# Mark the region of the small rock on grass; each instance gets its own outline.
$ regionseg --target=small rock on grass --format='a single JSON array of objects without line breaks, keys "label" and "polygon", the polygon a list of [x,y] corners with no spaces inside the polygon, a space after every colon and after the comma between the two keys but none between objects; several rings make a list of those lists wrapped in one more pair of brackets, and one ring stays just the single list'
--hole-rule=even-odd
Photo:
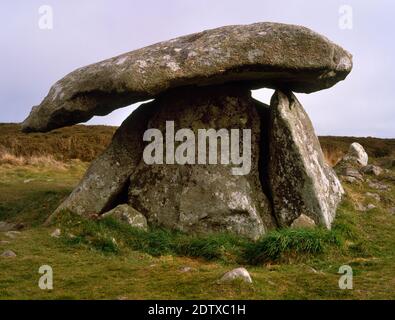
[{"label": "small rock on grass", "polygon": [[375,193],[367,192],[365,195],[368,197],[375,199],[376,201],[380,201],[381,199],[379,194]]},{"label": "small rock on grass", "polygon": [[368,184],[369,187],[377,190],[387,190],[391,188],[387,185],[380,182],[376,182],[370,181]]},{"label": "small rock on grass", "polygon": [[121,204],[123,205],[119,205],[115,208],[110,211],[107,212],[102,215],[101,218],[112,217],[121,222],[140,229],[147,231],[148,229],[147,221],[144,215],[139,212],[130,206],[126,204]]},{"label": "small rock on grass", "polygon": [[250,275],[248,271],[244,268],[237,268],[224,274],[220,280],[219,279],[220,284],[222,282],[228,282],[232,281],[236,279],[240,279],[248,283],[252,283],[252,280]]},{"label": "small rock on grass", "polygon": [[20,230],[24,228],[24,224],[22,223],[9,223],[5,221],[0,221],[0,232],[6,232]]},{"label": "small rock on grass", "polygon": [[395,207],[393,207],[389,209],[389,213],[392,215],[395,215]]},{"label": "small rock on grass", "polygon": [[0,221],[0,232],[7,232],[13,230],[14,226],[14,224],[8,223],[4,221]]},{"label": "small rock on grass", "polygon": [[368,204],[366,208],[368,212],[369,211],[374,209],[377,207],[375,205],[370,203],[371,204]]},{"label": "small rock on grass", "polygon": [[369,211],[374,209],[377,207],[373,204],[371,204],[371,203],[366,206],[365,206],[360,203],[356,203],[355,205],[355,209],[358,211],[363,212]]},{"label": "small rock on grass", "polygon": [[21,233],[18,231],[9,231],[5,233],[6,236],[12,239],[17,238],[15,237]]},{"label": "small rock on grass", "polygon": [[363,176],[356,168],[348,167],[344,169],[344,176],[349,177],[355,178],[357,180],[362,181],[364,180]]},{"label": "small rock on grass", "polygon": [[58,228],[56,229],[51,233],[51,237],[58,238],[59,238],[61,234],[61,230]]},{"label": "small rock on grass", "polygon": [[316,270],[315,268],[309,266],[308,268],[309,270],[310,271],[315,274],[321,274],[321,275],[325,273],[320,270]]},{"label": "small rock on grass", "polygon": [[187,266],[183,267],[182,267],[178,270],[182,273],[185,273],[190,272],[195,270],[194,268]]},{"label": "small rock on grass", "polygon": [[1,257],[8,258],[12,258],[16,257],[16,256],[15,252],[14,252],[10,250],[8,250],[4,251],[1,255]]},{"label": "small rock on grass", "polygon": [[124,296],[121,296],[117,297],[117,300],[124,301],[125,300],[129,300],[128,297]]},{"label": "small rock on grass", "polygon": [[382,168],[374,165],[369,165],[365,166],[361,168],[361,172],[365,174],[372,174],[376,176],[378,176],[382,174],[383,170]]},{"label": "small rock on grass", "polygon": [[341,176],[341,179],[351,184],[356,183],[354,182],[359,182],[355,177],[347,176]]},{"label": "small rock on grass", "polygon": [[364,211],[366,211],[366,207],[360,203],[358,202],[359,203],[355,203],[354,206],[355,210],[363,212]]},{"label": "small rock on grass", "polygon": [[291,228],[295,229],[300,228],[314,228],[316,225],[313,219],[312,219],[304,214],[301,214],[298,218],[293,221],[291,225]]}]

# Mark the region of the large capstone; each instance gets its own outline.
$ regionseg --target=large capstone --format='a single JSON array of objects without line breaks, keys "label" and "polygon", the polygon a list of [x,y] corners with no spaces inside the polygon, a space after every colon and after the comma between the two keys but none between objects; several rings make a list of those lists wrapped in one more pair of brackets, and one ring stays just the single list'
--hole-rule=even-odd
[{"label": "large capstone", "polygon": [[280,226],[289,226],[302,214],[313,219],[316,224],[320,224],[329,228],[335,216],[337,207],[344,191],[334,171],[325,163],[322,151],[311,122],[303,107],[291,92],[284,92],[277,90],[271,100],[271,110],[272,118],[271,122],[270,139],[269,180],[273,202],[274,213]]},{"label": "large capstone", "polygon": [[[179,163],[147,164],[143,158],[130,178],[129,203],[147,217],[149,224],[193,233],[214,232],[231,232],[255,239],[276,226],[271,213],[271,206],[267,197],[263,192],[259,177],[259,169],[261,121],[256,109],[258,104],[252,97],[249,89],[240,85],[236,86],[224,86],[201,88],[187,88],[162,95],[149,104],[158,111],[149,121],[148,128],[158,128],[163,134],[163,140],[169,132],[168,122],[174,122],[174,132],[187,127],[194,136],[195,148],[189,159],[195,159],[196,164],[187,163],[181,166]],[[242,154],[243,146],[243,129],[251,129],[251,167],[245,175],[235,175],[233,169],[241,166],[221,162],[223,153],[221,145],[228,149],[231,144],[222,138],[215,139],[219,144],[213,149],[219,152],[215,158],[216,164],[208,164],[210,140],[206,140],[207,146],[203,149],[207,151],[206,164],[198,164],[198,154],[202,149],[197,148],[199,133],[203,129],[221,130],[230,136],[231,129],[239,130],[239,138],[236,142],[238,155]],[[182,139],[174,145],[175,153],[186,140]],[[173,150],[173,146],[167,142],[163,151],[165,156],[168,148]]]},{"label": "large capstone", "polygon": [[23,123],[23,131],[48,131],[53,129],[86,121],[96,115],[105,115],[116,109],[137,102],[153,98],[170,89],[188,85],[216,85],[231,82],[242,81],[251,88],[285,88],[297,92],[311,92],[331,87],[339,81],[345,78],[352,68],[352,56],[346,51],[326,38],[305,27],[270,22],[245,25],[228,26],[193,34],[162,42],[90,65],[76,70],[54,84],[41,104],[33,108],[29,116]]}]

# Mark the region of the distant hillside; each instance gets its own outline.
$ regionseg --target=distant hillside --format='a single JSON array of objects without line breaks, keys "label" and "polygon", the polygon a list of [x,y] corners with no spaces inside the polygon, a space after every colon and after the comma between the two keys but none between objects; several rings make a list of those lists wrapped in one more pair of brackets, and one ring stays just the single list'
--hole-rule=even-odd
[{"label": "distant hillside", "polygon": [[[78,125],[55,130],[48,133],[34,133],[28,134],[22,133],[18,124],[0,124],[0,153],[6,153],[19,157],[46,156],[50,156],[59,161],[65,161],[73,159],[79,159],[86,162],[92,161],[95,157],[103,151],[109,143],[117,127],[105,126],[94,126]],[[386,157],[395,155],[395,139],[364,138],[354,137],[337,137],[325,136],[319,138],[325,155],[329,163],[334,164],[348,149],[349,145],[353,142],[358,142],[364,146],[370,156],[377,158]]]},{"label": "distant hillside", "polygon": [[319,138],[321,145],[324,150],[338,150],[344,153],[347,151],[351,143],[356,142],[360,143],[365,149],[370,156],[377,158],[389,156],[395,154],[395,139],[383,139],[371,137],[352,137],[330,136],[321,136]]},{"label": "distant hillside", "polygon": [[16,156],[27,157],[49,155],[53,156],[56,160],[65,161],[72,159],[79,159],[87,162],[91,161],[104,150],[111,140],[111,138],[117,127],[105,126],[92,126],[78,125],[55,130],[47,133],[33,133],[27,134],[21,132],[20,125],[16,124],[0,124],[0,152],[7,152]]}]

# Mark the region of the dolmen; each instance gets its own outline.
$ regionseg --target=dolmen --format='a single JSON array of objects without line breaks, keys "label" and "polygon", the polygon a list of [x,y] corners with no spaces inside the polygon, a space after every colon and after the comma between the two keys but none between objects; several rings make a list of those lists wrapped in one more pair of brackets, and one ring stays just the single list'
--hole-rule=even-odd
[{"label": "dolmen", "polygon": [[[322,151],[310,119],[293,92],[310,93],[331,87],[347,77],[352,68],[352,55],[326,38],[305,27],[275,23],[256,23],[249,25],[227,26],[181,37],[156,44],[78,69],[54,84],[41,104],[33,108],[22,127],[24,132],[43,132],[87,121],[93,117],[106,115],[116,109],[138,102],[152,100],[140,105],[118,128],[106,150],[94,160],[77,187],[52,215],[61,214],[66,210],[85,216],[102,215],[120,205],[127,204],[146,218],[149,225],[178,230],[189,233],[232,232],[255,240],[271,229],[290,226],[301,216],[310,218],[315,224],[330,228],[344,191],[334,171],[325,163]],[[269,88],[276,89],[269,106],[252,98],[251,89]]]}]

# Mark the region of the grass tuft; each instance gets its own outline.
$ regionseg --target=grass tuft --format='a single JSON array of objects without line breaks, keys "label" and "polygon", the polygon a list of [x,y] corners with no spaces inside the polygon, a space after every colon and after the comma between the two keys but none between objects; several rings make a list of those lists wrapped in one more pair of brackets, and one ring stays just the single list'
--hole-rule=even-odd
[{"label": "grass tuft", "polygon": [[60,222],[67,231],[66,233],[75,235],[70,239],[66,234],[65,241],[70,245],[83,245],[107,253],[120,253],[117,243],[122,244],[126,248],[146,253],[153,256],[171,255],[201,258],[208,260],[217,260],[225,262],[240,262],[250,264],[257,264],[280,260],[284,254],[315,254],[324,252],[325,248],[331,245],[340,246],[342,241],[337,233],[320,228],[314,229],[283,229],[269,233],[256,242],[235,235],[223,233],[204,235],[189,235],[181,232],[155,228],[147,232],[121,223],[109,217],[98,221],[88,220],[69,213],[59,215]]},{"label": "grass tuft", "polygon": [[152,256],[172,255],[194,257],[199,257],[208,260],[217,260],[230,261],[239,255],[238,253],[247,240],[230,234],[190,235],[181,232],[168,230],[160,228],[153,228],[148,232],[121,223],[110,217],[98,221],[94,221],[79,217],[69,212],[65,212],[57,216],[56,223],[61,225],[61,227],[67,230],[66,235],[63,240],[69,245],[83,245],[107,253],[119,253],[119,248],[112,245],[111,243],[122,243],[124,247],[146,253]]},{"label": "grass tuft", "polygon": [[357,231],[355,211],[352,202],[348,199],[344,199],[338,209],[336,218],[332,226],[332,230],[340,235],[344,238],[350,240],[354,240],[358,239],[358,231]]},{"label": "grass tuft", "polygon": [[30,166],[39,167],[54,168],[60,170],[66,170],[66,164],[60,161],[54,159],[53,155],[34,155],[28,156],[16,155],[6,150],[0,146],[0,165],[8,165],[21,167],[24,166]]},{"label": "grass tuft", "polygon": [[310,229],[293,229],[285,228],[268,233],[257,242],[248,244],[244,253],[244,257],[247,262],[254,265],[280,260],[284,254],[316,254],[323,253],[326,248],[331,245],[340,246],[343,242],[336,232],[332,232],[322,228]]}]

